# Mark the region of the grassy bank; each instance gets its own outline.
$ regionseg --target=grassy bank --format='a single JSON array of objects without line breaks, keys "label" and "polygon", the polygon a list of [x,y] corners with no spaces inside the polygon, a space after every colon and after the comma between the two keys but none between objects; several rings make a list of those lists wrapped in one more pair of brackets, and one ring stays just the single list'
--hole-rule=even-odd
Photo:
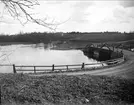
[{"label": "grassy bank", "polygon": [[81,75],[83,76],[50,76],[34,77],[30,77],[26,75],[22,74],[1,74],[0,76],[0,80],[2,100],[2,105],[132,105],[133,102],[134,104],[134,80],[128,79],[119,78],[115,77],[99,76]]}]

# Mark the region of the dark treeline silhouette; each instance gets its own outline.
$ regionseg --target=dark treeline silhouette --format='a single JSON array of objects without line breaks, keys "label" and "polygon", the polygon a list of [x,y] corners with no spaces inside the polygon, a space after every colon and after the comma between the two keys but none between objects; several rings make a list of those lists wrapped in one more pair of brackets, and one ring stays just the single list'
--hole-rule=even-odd
[{"label": "dark treeline silhouette", "polygon": [[48,43],[54,41],[58,41],[58,40],[62,41],[65,40],[69,40],[67,39],[71,37],[66,36],[62,37],[64,36],[60,33],[39,33],[35,32],[33,33],[27,33],[12,35],[0,35],[0,42],[18,42],[22,43],[20,42],[24,43],[22,42],[26,43],[24,42],[35,43],[41,43],[39,42]]},{"label": "dark treeline silhouette", "polygon": [[117,32],[89,32],[91,33],[85,32],[70,32],[62,33],[64,32],[50,33],[44,32],[42,33],[38,32],[35,32],[31,33],[22,33],[14,35],[0,35],[0,43],[6,43],[6,42],[10,43],[14,42],[25,43],[49,43],[53,41],[67,41],[78,42],[76,41],[80,42],[87,41],[94,42],[98,42],[115,41],[119,41],[130,40],[134,39],[134,32],[127,33],[123,32],[125,33]]}]

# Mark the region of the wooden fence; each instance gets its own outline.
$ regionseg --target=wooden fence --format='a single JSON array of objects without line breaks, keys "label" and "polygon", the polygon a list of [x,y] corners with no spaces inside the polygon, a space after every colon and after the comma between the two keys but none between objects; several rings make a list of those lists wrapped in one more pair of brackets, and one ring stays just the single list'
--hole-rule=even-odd
[{"label": "wooden fence", "polygon": [[116,59],[109,60],[97,63],[89,64],[81,63],[83,64],[68,65],[54,65],[54,64],[50,66],[46,66],[38,65],[34,66],[36,65],[17,65],[13,64],[12,67],[13,65],[13,73],[17,73],[18,71],[21,72],[33,72],[35,73],[40,72],[44,72],[48,73],[47,72],[51,73],[52,72],[61,72],[66,71],[64,72],[68,71],[72,71],[81,70],[89,69],[88,70],[99,68],[103,68],[116,65],[117,64],[122,63],[124,60],[124,55],[123,57]]}]

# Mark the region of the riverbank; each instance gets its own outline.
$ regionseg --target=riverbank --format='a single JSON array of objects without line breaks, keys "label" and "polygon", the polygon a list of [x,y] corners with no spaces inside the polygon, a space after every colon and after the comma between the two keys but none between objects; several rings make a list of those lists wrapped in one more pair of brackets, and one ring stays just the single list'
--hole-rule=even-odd
[{"label": "riverbank", "polygon": [[57,75],[49,75],[49,76],[42,74],[44,75],[36,76],[29,76],[26,74],[0,74],[0,81],[1,91],[2,105],[55,105],[101,105],[99,104],[106,105],[133,105],[134,103],[134,78],[133,80],[134,74],[133,70],[134,66],[134,53],[126,50],[124,50],[125,55],[127,56],[127,60],[123,65],[119,65],[115,67],[103,69],[104,70],[99,70],[83,72],[72,73],[68,73]]},{"label": "riverbank", "polygon": [[24,44],[23,45],[33,44],[35,43],[29,42],[0,42],[0,46],[1,46],[14,45]]},{"label": "riverbank", "polygon": [[127,56],[127,60],[125,64],[114,67],[101,70],[89,71],[87,72],[67,73],[59,75],[50,75],[30,76],[26,74],[0,74],[0,81],[1,91],[2,105],[55,105],[101,105],[99,104],[106,105],[133,105],[134,103],[134,95],[133,91],[134,87],[134,79],[130,77],[134,77],[133,73],[134,57],[134,53],[126,50],[124,50],[125,55]]},{"label": "riverbank", "polygon": [[86,75],[76,76],[67,76],[63,75],[59,76],[50,76],[32,77],[25,74],[1,74],[0,76],[0,80],[2,100],[2,105],[54,105],[98,105],[102,104],[103,105],[132,105],[134,102],[134,92],[133,94],[134,84],[133,79],[126,79],[117,77],[97,76]]}]

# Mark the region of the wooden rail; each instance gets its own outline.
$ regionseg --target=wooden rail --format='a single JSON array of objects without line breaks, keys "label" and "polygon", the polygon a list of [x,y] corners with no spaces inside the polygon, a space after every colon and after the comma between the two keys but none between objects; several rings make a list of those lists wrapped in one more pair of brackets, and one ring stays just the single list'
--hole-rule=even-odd
[{"label": "wooden rail", "polygon": [[17,71],[25,72],[24,71],[30,72],[30,71],[35,73],[43,71],[44,72],[56,72],[67,71],[82,70],[90,68],[90,69],[101,68],[107,67],[113,65],[118,64],[124,61],[124,55],[123,57],[115,59],[105,61],[97,63],[89,64],[81,63],[83,64],[68,65],[54,65],[54,64],[50,66],[51,65],[47,66],[39,65],[34,66],[36,65],[17,65],[13,64],[12,67],[13,65],[13,73],[17,73]]}]

